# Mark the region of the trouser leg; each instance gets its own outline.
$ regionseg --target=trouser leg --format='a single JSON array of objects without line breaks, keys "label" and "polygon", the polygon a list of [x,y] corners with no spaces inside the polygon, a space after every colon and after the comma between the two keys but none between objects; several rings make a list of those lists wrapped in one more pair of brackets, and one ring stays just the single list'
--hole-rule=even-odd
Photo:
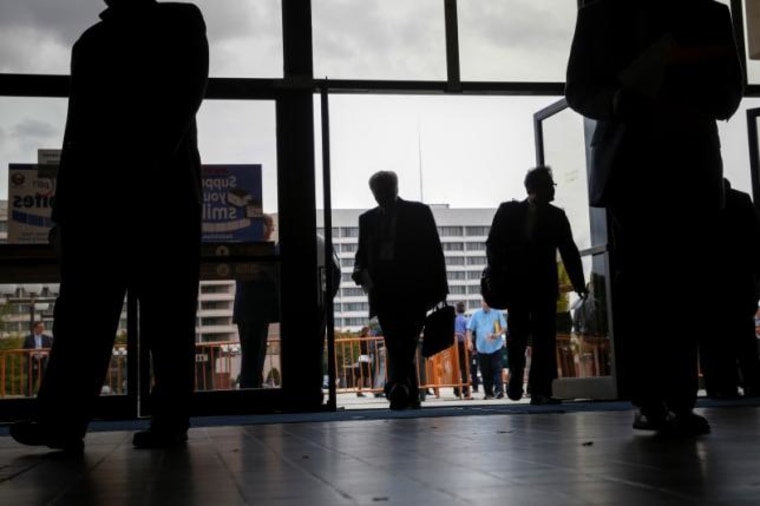
[{"label": "trouser leg", "polygon": [[[126,291],[125,281],[107,258],[98,260],[98,269],[84,258],[78,259],[65,253],[62,259],[60,291],[54,308],[53,341],[46,372],[42,379],[36,406],[38,419],[59,431],[75,437],[84,436],[93,411],[95,402],[101,391],[112,356],[112,352]],[[63,248],[68,251],[82,244],[71,245],[67,242]]]}]

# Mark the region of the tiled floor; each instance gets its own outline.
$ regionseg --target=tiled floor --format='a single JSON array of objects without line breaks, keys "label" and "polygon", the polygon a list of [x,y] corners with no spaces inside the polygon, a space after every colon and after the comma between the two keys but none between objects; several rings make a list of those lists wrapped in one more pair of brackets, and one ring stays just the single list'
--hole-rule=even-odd
[{"label": "tiled floor", "polygon": [[138,451],[130,448],[131,431],[94,431],[88,435],[83,459],[64,459],[43,450],[17,446],[8,436],[0,437],[0,505],[72,504],[137,505],[281,505],[400,504],[414,506],[459,504],[496,505],[553,505],[760,504],[760,406],[700,407],[713,423],[713,434],[697,439],[673,441],[630,430],[631,411],[618,409],[600,411],[561,407],[557,410],[523,408],[519,413],[469,409],[458,413],[432,408],[418,411],[419,416],[389,413],[364,417],[357,411],[288,424],[274,419],[240,418],[237,425],[192,428],[188,448],[169,451]]}]

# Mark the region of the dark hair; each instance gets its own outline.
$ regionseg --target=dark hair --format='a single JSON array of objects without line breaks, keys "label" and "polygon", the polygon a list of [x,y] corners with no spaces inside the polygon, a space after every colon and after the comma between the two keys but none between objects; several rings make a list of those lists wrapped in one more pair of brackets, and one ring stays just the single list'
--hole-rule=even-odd
[{"label": "dark hair", "polygon": [[459,313],[464,313],[465,311],[465,303],[460,301],[456,303],[456,312]]},{"label": "dark hair", "polygon": [[525,177],[524,183],[526,190],[530,193],[539,188],[545,185],[554,183],[552,175],[552,169],[548,166],[537,166],[537,167],[530,169],[527,173]]},{"label": "dark hair", "polygon": [[398,184],[398,178],[396,173],[392,171],[378,171],[371,176],[369,180],[369,186],[372,191],[378,188],[397,188]]}]

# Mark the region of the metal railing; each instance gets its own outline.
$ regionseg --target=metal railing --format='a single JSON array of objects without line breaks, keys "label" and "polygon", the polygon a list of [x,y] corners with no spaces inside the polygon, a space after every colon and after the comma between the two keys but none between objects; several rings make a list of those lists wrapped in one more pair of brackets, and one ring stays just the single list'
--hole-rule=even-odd
[{"label": "metal railing", "polygon": [[[341,337],[335,339],[335,362],[337,366],[336,386],[338,393],[382,393],[387,380],[388,360],[382,335],[373,337]],[[463,381],[460,369],[460,353],[456,341],[452,346],[425,360],[418,351],[416,363],[419,389],[433,389],[436,395],[439,395],[438,388],[451,387],[458,389],[460,398],[465,391],[469,391],[470,381],[470,353],[464,346],[465,381]]]},{"label": "metal railing", "polygon": [[[337,386],[340,393],[363,392],[381,393],[387,380],[387,360],[383,337],[353,337],[336,339],[335,356],[338,365]],[[0,351],[0,398],[18,398],[33,397],[37,391],[48,361],[50,349],[11,349]],[[228,390],[237,388],[237,380],[240,370],[240,344],[236,340],[227,342],[201,343],[196,345],[196,359],[195,376],[196,390],[203,391]],[[459,376],[459,351],[456,345],[430,358],[424,359],[418,355],[418,378],[421,388],[462,387],[469,386],[469,382],[463,383]],[[113,350],[111,361],[102,390],[102,395],[123,395],[127,393],[127,345],[116,345]],[[269,339],[264,371],[265,387],[277,387],[281,384],[280,365],[280,339]],[[467,376],[469,379],[469,353],[465,359],[468,369]]]}]

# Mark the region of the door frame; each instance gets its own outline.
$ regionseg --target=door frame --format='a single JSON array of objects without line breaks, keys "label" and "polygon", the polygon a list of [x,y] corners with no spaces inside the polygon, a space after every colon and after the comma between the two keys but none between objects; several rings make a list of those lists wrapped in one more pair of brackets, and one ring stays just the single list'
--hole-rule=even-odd
[{"label": "door frame", "polygon": [[756,209],[760,212],[760,143],[758,123],[760,120],[760,108],[751,108],[746,110],[748,139],[750,167],[750,174],[752,193],[752,198]]},{"label": "door frame", "polygon": [[[592,247],[580,251],[581,257],[590,257],[592,261],[592,271],[605,273],[605,288],[607,296],[607,312],[609,327],[611,374],[607,376],[576,378],[558,378],[554,380],[553,390],[555,397],[567,399],[595,399],[602,400],[617,399],[619,395],[614,335],[614,322],[612,310],[613,286],[609,274],[612,270],[609,252],[607,228],[607,213],[605,209],[589,207]],[[535,143],[536,166],[546,165],[543,122],[564,111],[569,109],[567,101],[563,98],[534,113],[533,120]],[[586,174],[588,178],[589,146],[595,123],[583,117],[585,151],[586,157]]]}]

